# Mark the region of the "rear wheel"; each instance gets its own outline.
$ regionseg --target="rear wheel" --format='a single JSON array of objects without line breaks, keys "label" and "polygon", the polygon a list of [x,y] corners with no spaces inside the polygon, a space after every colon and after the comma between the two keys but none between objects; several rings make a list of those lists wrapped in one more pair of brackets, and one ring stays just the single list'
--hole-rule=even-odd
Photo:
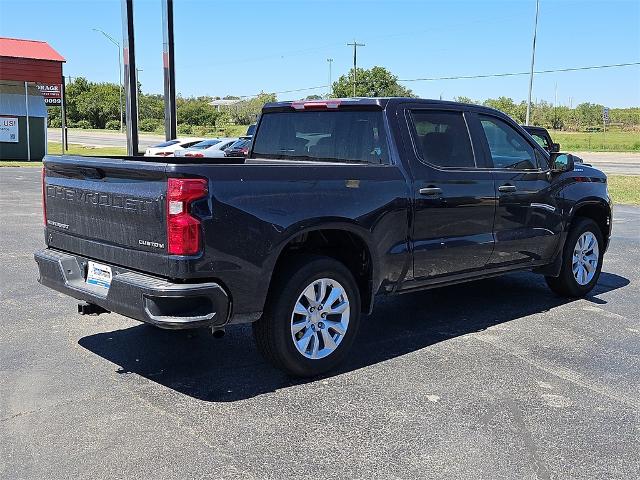
[{"label": "rear wheel", "polygon": [[586,218],[577,218],[569,233],[564,247],[561,270],[559,277],[546,277],[547,284],[554,292],[562,296],[575,297],[585,296],[597,283],[601,270],[603,253],[603,241],[602,234],[598,226],[593,220]]},{"label": "rear wheel", "polygon": [[329,257],[303,256],[295,259],[282,269],[275,280],[262,318],[253,324],[254,338],[262,355],[276,367],[294,376],[305,377],[318,375],[333,368],[342,361],[353,343],[359,325],[360,311],[360,297],[356,283],[350,271],[341,263]]}]

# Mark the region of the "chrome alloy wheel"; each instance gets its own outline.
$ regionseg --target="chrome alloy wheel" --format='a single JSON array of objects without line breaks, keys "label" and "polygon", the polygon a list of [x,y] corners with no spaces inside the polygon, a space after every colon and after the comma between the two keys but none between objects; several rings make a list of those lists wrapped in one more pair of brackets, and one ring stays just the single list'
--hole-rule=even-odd
[{"label": "chrome alloy wheel", "polygon": [[598,242],[594,234],[589,231],[585,231],[578,239],[574,248],[572,263],[572,271],[575,279],[579,285],[587,285],[593,278],[597,270],[599,258],[599,253]]},{"label": "chrome alloy wheel", "polygon": [[291,316],[291,333],[294,344],[299,353],[310,359],[321,359],[333,353],[343,339],[348,329],[350,314],[349,299],[343,286],[335,280],[327,278],[321,278],[314,281],[303,290],[295,304],[294,310]]}]

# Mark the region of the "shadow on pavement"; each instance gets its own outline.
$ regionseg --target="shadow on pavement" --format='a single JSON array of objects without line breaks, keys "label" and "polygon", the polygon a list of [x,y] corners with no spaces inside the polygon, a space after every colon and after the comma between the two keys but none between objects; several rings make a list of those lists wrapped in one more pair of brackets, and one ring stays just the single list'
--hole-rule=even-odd
[{"label": "shadow on pavement", "polygon": [[[547,311],[571,301],[551,294],[541,276],[525,273],[519,273],[480,281],[392,297],[382,297],[377,301],[374,314],[363,319],[358,337],[348,360],[331,376],[368,366],[412,352],[446,340],[530,315]],[[167,331],[140,324],[126,329],[87,336],[78,341],[81,346],[119,366],[116,371],[121,374],[134,373],[186,395],[205,401],[227,402],[244,399],[309,381],[305,380],[293,380],[265,363],[254,346],[250,326],[231,327],[222,340],[213,339],[207,332]],[[629,279],[613,274],[602,272],[599,283],[587,299],[598,304],[606,303],[598,295],[629,285]]]}]

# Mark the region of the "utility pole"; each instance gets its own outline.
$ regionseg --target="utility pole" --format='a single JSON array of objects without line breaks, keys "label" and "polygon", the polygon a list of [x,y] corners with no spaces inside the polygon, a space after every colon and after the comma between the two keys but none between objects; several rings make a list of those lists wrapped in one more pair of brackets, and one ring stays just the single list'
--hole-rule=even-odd
[{"label": "utility pole", "polygon": [[331,97],[333,92],[332,89],[332,66],[333,58],[327,58],[328,66],[329,66],[328,81],[328,97]]},{"label": "utility pole", "polygon": [[526,119],[525,124],[529,126],[530,118],[530,113],[532,90],[533,78],[534,74],[535,52],[536,44],[537,28],[539,9],[539,0],[536,0],[536,10],[534,28],[533,40],[532,51],[531,64],[529,84],[528,99],[526,114]]},{"label": "utility pole", "polygon": [[363,44],[357,43],[355,39],[354,39],[353,43],[347,43],[347,46],[353,46],[354,51],[353,62],[353,96],[356,97],[356,92],[357,72],[357,47],[363,47],[367,45]]},{"label": "utility pole", "polygon": [[123,99],[122,68],[122,52],[119,43],[112,37],[102,30],[97,28],[92,28],[92,30],[102,34],[112,43],[116,46],[118,51],[119,71],[119,89],[120,123],[120,132],[123,133]]}]

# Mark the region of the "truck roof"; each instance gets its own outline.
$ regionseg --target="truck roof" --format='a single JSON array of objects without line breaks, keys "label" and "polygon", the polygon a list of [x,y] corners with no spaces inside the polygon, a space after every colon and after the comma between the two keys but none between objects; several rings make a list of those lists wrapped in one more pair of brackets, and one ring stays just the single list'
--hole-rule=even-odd
[{"label": "truck roof", "polygon": [[488,111],[498,111],[492,108],[474,104],[469,104],[458,102],[442,100],[405,97],[348,97],[346,98],[336,98],[312,100],[286,101],[272,102],[265,104],[262,110],[263,112],[287,109],[299,107],[301,110],[306,105],[311,107],[329,104],[351,107],[374,108],[384,109],[390,106],[400,103],[410,102],[414,104],[434,105],[446,107],[451,107],[470,106]]}]

